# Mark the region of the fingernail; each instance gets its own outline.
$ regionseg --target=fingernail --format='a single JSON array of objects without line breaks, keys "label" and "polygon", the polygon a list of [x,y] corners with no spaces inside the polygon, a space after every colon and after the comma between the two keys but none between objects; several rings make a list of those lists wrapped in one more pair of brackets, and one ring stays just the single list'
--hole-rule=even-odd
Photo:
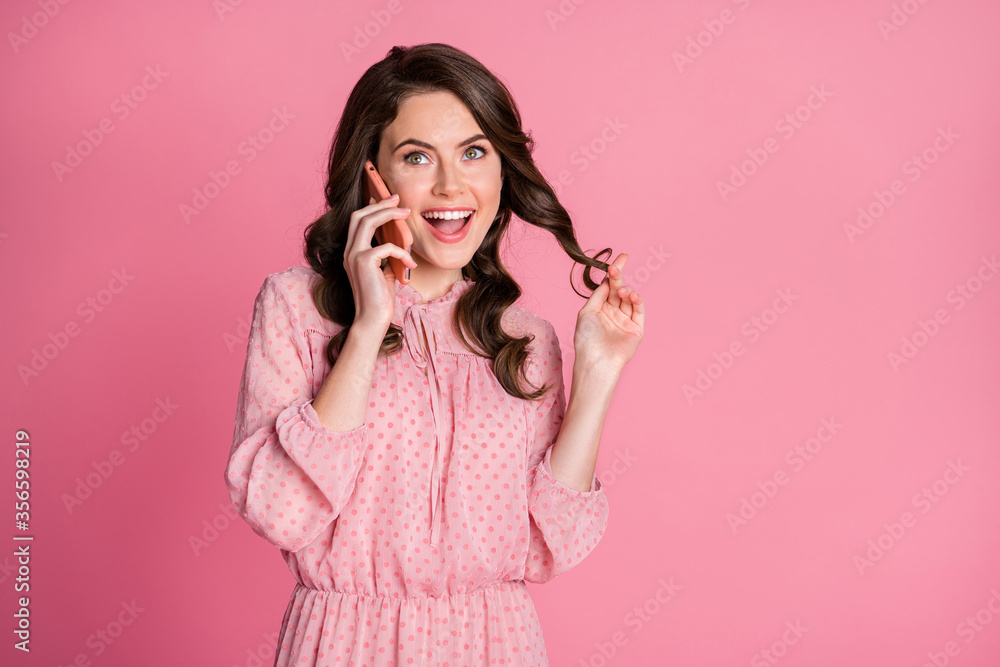
[{"label": "fingernail", "polygon": [[389,198],[395,200],[396,198],[397,200],[399,196],[398,194],[394,194]]}]

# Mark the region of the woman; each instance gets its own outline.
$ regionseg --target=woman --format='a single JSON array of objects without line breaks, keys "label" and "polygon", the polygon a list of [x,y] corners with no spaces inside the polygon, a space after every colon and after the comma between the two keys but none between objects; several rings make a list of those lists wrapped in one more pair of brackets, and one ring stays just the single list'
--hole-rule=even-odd
[{"label": "woman", "polygon": [[[566,212],[534,164],[515,103],[503,84],[471,56],[441,43],[394,49],[360,78],[347,103],[330,152],[326,213],[305,230],[308,265],[267,276],[256,300],[226,481],[234,505],[258,534],[280,548],[297,582],[282,623],[275,665],[548,665],[544,640],[525,582],[543,583],[575,566],[596,546],[606,526],[609,507],[594,470],[604,417],[621,370],[634,354],[643,333],[644,305],[639,295],[622,284],[623,254],[610,265],[582,253]],[[570,257],[585,266],[584,281],[593,292],[577,316],[571,402],[566,406],[559,345],[553,324],[514,304],[522,292],[501,263],[499,248],[513,215],[553,233]],[[363,164],[370,158],[395,198],[371,204],[362,199]],[[403,218],[414,236],[411,252],[388,243],[371,245],[376,228]],[[398,257],[412,270],[409,284],[399,283],[387,263]],[[599,286],[589,277],[590,266],[609,272]]]}]

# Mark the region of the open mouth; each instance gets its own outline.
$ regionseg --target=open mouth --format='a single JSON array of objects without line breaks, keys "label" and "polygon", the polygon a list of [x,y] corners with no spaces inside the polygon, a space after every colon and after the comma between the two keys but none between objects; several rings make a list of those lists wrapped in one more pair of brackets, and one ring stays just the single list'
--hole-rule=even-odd
[{"label": "open mouth", "polygon": [[431,226],[442,234],[447,235],[451,235],[459,232],[466,226],[475,212],[469,211],[460,217],[433,217],[429,214],[422,214],[423,219]]}]

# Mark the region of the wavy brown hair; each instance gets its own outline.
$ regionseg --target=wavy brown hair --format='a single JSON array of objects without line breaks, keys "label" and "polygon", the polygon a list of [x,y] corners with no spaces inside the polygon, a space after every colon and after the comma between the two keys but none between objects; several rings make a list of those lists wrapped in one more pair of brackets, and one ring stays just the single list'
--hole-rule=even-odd
[{"label": "wavy brown hair", "polygon": [[[456,300],[453,327],[462,341],[472,352],[492,359],[494,375],[508,393],[523,399],[536,399],[549,390],[549,385],[530,391],[522,389],[531,337],[510,337],[501,326],[501,316],[523,293],[503,264],[498,251],[513,216],[552,233],[569,256],[584,267],[583,282],[592,291],[599,285],[590,276],[591,267],[607,272],[609,264],[597,258],[612,253],[608,247],[591,258],[579,247],[570,217],[532,160],[533,139],[522,130],[520,113],[507,87],[478,61],[462,51],[442,43],[430,43],[410,47],[394,46],[383,60],[371,66],[355,85],[346,103],[330,149],[325,197],[327,210],[305,229],[305,256],[311,267],[320,275],[312,295],[320,315],[345,327],[329,341],[325,356],[333,366],[356,315],[353,292],[343,264],[351,214],[365,205],[362,188],[364,161],[376,162],[383,131],[395,120],[401,103],[410,95],[448,90],[462,100],[500,156],[503,179],[498,214],[472,260],[462,270],[463,278],[475,282]],[[393,354],[401,348],[402,330],[390,323],[378,354]]]}]

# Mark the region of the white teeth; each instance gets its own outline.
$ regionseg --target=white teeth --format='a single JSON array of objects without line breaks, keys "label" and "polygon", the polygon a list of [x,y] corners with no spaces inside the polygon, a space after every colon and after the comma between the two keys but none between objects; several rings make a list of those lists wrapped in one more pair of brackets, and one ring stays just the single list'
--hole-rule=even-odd
[{"label": "white teeth", "polygon": [[430,219],[456,219],[468,217],[474,211],[468,210],[464,211],[436,212],[424,212],[423,217]]}]

